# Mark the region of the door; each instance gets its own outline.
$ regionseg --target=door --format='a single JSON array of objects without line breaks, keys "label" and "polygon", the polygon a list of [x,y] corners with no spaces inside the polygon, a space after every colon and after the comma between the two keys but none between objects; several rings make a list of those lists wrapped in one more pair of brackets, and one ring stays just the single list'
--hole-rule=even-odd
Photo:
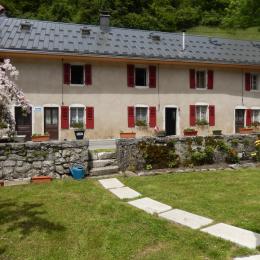
[{"label": "door", "polygon": [[58,131],[59,131],[58,127],[59,117],[58,112],[58,108],[51,107],[48,107],[44,108],[44,132],[49,134],[50,138],[50,140],[58,140]]},{"label": "door", "polygon": [[239,133],[239,129],[244,127],[245,125],[245,110],[243,109],[236,109],[235,112],[235,132],[238,133]]},{"label": "door", "polygon": [[31,140],[32,132],[32,112],[30,108],[30,112],[26,112],[20,107],[15,107],[15,120],[16,124],[15,129],[17,133],[17,135],[26,135],[25,139],[26,141],[30,141]]},{"label": "door", "polygon": [[176,123],[177,109],[175,108],[166,108],[165,111],[165,128],[166,134],[167,136],[172,135],[176,135]]}]

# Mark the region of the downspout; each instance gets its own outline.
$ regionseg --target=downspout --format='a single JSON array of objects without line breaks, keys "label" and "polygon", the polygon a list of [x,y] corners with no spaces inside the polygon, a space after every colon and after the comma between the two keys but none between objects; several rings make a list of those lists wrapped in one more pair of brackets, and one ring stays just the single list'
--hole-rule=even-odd
[{"label": "downspout", "polygon": [[160,78],[159,75],[160,77],[160,66],[158,63],[157,68],[158,73],[157,71],[158,80],[157,95],[158,109],[158,113],[160,110],[160,80],[159,82]]},{"label": "downspout", "polygon": [[242,71],[242,85],[241,83],[242,87],[242,94],[241,101],[243,107],[244,105],[244,82],[245,82],[244,78],[244,74],[245,74],[243,70]]},{"label": "downspout", "polygon": [[61,75],[62,75],[61,81],[62,85],[61,89],[62,93],[61,100],[62,98],[62,107],[64,104],[64,91],[63,87],[64,89],[63,78],[63,72],[64,74],[63,70],[64,62],[63,57],[61,61],[62,61],[62,65],[61,68],[62,66],[62,71]]}]

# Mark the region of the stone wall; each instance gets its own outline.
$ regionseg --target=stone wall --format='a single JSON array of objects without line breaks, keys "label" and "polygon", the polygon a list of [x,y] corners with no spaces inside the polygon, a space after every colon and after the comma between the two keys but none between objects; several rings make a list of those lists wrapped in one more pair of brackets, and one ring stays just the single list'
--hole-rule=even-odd
[{"label": "stone wall", "polygon": [[20,178],[25,178],[40,175],[47,175],[56,178],[60,178],[65,174],[69,173],[69,167],[74,164],[80,164],[84,166],[87,172],[88,166],[88,150],[89,142],[86,140],[82,141],[75,141],[53,142],[44,142],[36,143],[32,142],[22,143],[14,143],[0,144],[0,179],[8,179],[8,180]]},{"label": "stone wall", "polygon": [[117,158],[119,169],[123,171],[128,170],[133,171],[148,170],[158,168],[175,168],[181,166],[187,166],[220,163],[236,163],[242,160],[252,160],[251,155],[255,148],[253,143],[258,139],[258,135],[224,135],[220,136],[213,136],[181,137],[166,137],[162,138],[154,137],[146,137],[138,139],[117,139]]}]

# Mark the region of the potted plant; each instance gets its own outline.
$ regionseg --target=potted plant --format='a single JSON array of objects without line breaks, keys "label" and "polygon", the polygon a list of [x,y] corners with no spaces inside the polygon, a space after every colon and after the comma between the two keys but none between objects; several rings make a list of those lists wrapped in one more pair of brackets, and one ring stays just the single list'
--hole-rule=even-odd
[{"label": "potted plant", "polygon": [[192,128],[188,128],[184,129],[183,134],[184,132],[184,136],[197,136],[198,131]]},{"label": "potted plant", "polygon": [[239,131],[240,134],[251,134],[252,133],[254,129],[251,127],[243,127],[245,128],[240,128]]},{"label": "potted plant", "polygon": [[136,126],[140,129],[146,129],[147,127],[147,123],[143,120],[137,120],[135,124],[135,126]]},{"label": "potted plant", "polygon": [[134,132],[125,132],[121,131],[120,134],[120,138],[124,139],[128,139],[135,138],[136,137],[136,133]]},{"label": "potted plant", "polygon": [[166,136],[166,132],[163,130],[159,130],[161,131],[156,132],[156,136],[159,137],[165,137]]},{"label": "potted plant", "polygon": [[202,120],[197,120],[196,123],[197,126],[205,126],[209,125],[208,121],[205,119],[200,119]]},{"label": "potted plant", "polygon": [[49,141],[49,135],[46,131],[44,134],[40,134],[36,133],[32,135],[32,141],[34,142],[38,142]]},{"label": "potted plant", "polygon": [[73,129],[74,127],[74,133],[77,141],[78,140],[83,140],[84,138],[85,131],[84,126],[85,125],[81,122],[76,123],[72,124]]},{"label": "potted plant", "polygon": [[212,131],[213,135],[222,135],[222,130],[214,130]]}]

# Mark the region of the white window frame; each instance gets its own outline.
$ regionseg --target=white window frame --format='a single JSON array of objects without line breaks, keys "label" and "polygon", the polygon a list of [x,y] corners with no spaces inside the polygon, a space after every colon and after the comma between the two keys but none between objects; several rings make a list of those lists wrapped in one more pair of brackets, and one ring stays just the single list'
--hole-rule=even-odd
[{"label": "white window frame", "polygon": [[[256,109],[253,109],[252,107],[252,119],[251,117],[252,123],[256,122],[260,123],[260,108]],[[256,121],[255,119],[254,112],[257,111],[258,111],[259,115],[258,116],[259,120]]]},{"label": "white window frame", "polygon": [[197,107],[198,107],[202,106],[207,107],[206,114],[206,121],[209,122],[209,104],[208,103],[198,102],[200,103],[196,103],[195,106],[195,115],[196,123],[198,119],[197,116]]},{"label": "white window frame", "polygon": [[69,127],[70,129],[74,129],[71,125],[71,108],[83,108],[83,125],[87,124],[86,123],[86,113],[85,109],[87,107],[81,104],[73,104],[69,106]]},{"label": "white window frame", "polygon": [[[255,92],[259,92],[260,90],[260,74],[256,73],[251,73],[250,78],[251,76],[250,81],[251,82],[250,87],[251,91]],[[253,77],[255,77],[256,75],[256,85],[257,89],[253,89]]]},{"label": "white window frame", "polygon": [[[142,65],[135,65],[134,72],[134,84],[135,88],[140,89],[148,89],[149,87],[149,70],[148,66]],[[145,69],[146,71],[146,84],[147,85],[143,86],[136,85],[136,69],[139,69],[137,68]]]},{"label": "white window frame", "polygon": [[[207,84],[208,78],[208,74],[206,69],[199,69],[195,70],[195,86],[196,90],[207,90],[208,88]],[[203,88],[199,88],[197,84],[197,72],[204,72],[205,74],[205,83],[204,81],[205,87]]]},{"label": "white window frame", "polygon": [[147,105],[142,105],[142,104],[140,105],[138,104],[134,106],[134,117],[135,121],[134,124],[135,122],[135,127],[139,127],[137,126],[136,125],[136,108],[146,108],[147,110],[147,114],[146,118],[147,122],[146,123],[148,128],[149,124],[149,119],[150,121],[149,114],[149,106]]},{"label": "white window frame", "polygon": [[82,66],[83,68],[83,84],[76,84],[70,83],[70,84],[70,86],[75,87],[84,87],[85,85],[85,64],[79,63],[70,63],[70,81],[71,82],[72,73],[71,68],[73,66]]}]

